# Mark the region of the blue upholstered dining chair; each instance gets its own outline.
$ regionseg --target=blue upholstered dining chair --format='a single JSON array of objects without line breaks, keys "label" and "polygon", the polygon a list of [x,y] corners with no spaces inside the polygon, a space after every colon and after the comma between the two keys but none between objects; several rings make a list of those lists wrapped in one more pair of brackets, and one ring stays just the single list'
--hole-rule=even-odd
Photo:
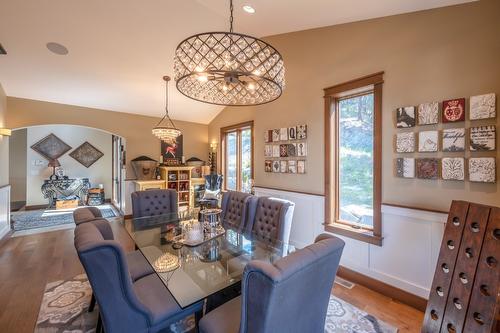
[{"label": "blue upholstered dining chair", "polygon": [[81,262],[84,267],[98,303],[105,333],[155,333],[166,329],[173,323],[193,313],[200,314],[202,310],[202,303],[199,302],[184,309],[180,308],[173,297],[160,279],[157,274],[151,274],[134,281],[131,277],[124,252],[119,243],[113,240],[105,240],[94,223],[82,223],[75,228],[75,245]]},{"label": "blue upholstered dining chair", "polygon": [[177,192],[172,189],[153,189],[149,190],[132,192],[131,196],[133,217],[136,218],[146,216],[151,216],[172,213],[177,213],[178,209],[178,201]]},{"label": "blue upholstered dining chair", "polygon": [[327,310],[332,287],[344,245],[342,240],[330,235],[322,234],[316,239],[315,243],[293,253],[277,261],[273,264],[261,261],[251,261],[245,268],[242,283],[242,296],[233,299],[205,315],[200,322],[200,333],[273,333],[277,332],[298,333],[324,333],[324,328]]},{"label": "blue upholstered dining chair", "polygon": [[285,254],[287,252],[295,204],[290,201],[282,199],[264,196],[258,198],[254,209],[253,218],[246,224],[247,231],[252,233],[253,237],[263,241],[269,242],[273,244],[278,243],[283,244]]},{"label": "blue upholstered dining chair", "polygon": [[221,207],[222,211],[221,216],[221,223],[226,228],[232,228],[240,232],[246,231],[247,227],[248,221],[253,220],[257,199],[253,194],[234,191],[228,191],[223,193]]}]

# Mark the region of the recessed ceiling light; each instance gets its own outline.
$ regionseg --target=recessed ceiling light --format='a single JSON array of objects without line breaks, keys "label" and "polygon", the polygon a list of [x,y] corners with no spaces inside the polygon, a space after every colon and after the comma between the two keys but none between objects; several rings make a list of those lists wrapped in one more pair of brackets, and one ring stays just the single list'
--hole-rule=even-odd
[{"label": "recessed ceiling light", "polygon": [[249,5],[245,5],[244,7],[243,5],[243,10],[248,13],[253,14],[255,13],[255,9],[251,6]]},{"label": "recessed ceiling light", "polygon": [[46,44],[47,49],[53,53],[59,55],[67,55],[69,52],[67,48],[63,45],[55,42],[50,42]]}]

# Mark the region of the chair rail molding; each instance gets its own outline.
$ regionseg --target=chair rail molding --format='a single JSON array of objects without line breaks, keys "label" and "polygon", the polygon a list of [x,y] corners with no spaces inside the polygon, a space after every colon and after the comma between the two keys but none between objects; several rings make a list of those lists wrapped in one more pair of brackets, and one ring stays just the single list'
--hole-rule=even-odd
[{"label": "chair rail molding", "polygon": [[[382,204],[382,214],[384,243],[382,247],[341,236],[336,235],[343,239],[346,243],[341,261],[341,265],[354,271],[398,288],[428,300],[429,293],[448,214],[415,208],[411,208]],[[290,238],[290,244],[300,248],[313,243],[315,237],[324,231],[324,212],[325,198],[321,195],[308,194],[255,186],[256,196],[270,196],[289,200],[295,203],[295,208]]]}]

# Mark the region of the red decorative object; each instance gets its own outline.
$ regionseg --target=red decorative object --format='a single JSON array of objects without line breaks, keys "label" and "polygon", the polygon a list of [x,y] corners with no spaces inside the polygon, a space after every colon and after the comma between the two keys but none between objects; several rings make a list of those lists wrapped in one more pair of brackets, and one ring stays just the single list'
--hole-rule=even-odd
[{"label": "red decorative object", "polygon": [[461,98],[459,99],[455,99],[443,101],[442,110],[442,123],[454,122],[465,121],[465,98]]}]

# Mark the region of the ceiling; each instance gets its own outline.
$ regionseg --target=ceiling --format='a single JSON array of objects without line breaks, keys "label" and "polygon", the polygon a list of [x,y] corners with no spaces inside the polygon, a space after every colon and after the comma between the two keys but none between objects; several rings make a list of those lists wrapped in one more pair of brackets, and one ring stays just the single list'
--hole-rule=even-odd
[{"label": "ceiling", "polygon": [[[0,0],[0,42],[7,51],[8,55],[0,55],[0,81],[8,96],[19,97],[109,110],[162,117],[164,110],[164,83],[161,77],[166,74],[173,76],[173,56],[177,44],[187,36],[204,31],[228,30],[228,0],[222,0],[53,0]],[[252,0],[234,0],[235,14],[235,31],[259,37],[409,12],[469,2],[470,0]],[[223,108],[190,100],[179,93],[171,82],[171,118],[207,124]],[[69,55],[56,55],[49,52],[45,45],[49,42],[59,42],[69,49]],[[257,10],[253,15],[243,12],[242,5],[250,4]]]}]

